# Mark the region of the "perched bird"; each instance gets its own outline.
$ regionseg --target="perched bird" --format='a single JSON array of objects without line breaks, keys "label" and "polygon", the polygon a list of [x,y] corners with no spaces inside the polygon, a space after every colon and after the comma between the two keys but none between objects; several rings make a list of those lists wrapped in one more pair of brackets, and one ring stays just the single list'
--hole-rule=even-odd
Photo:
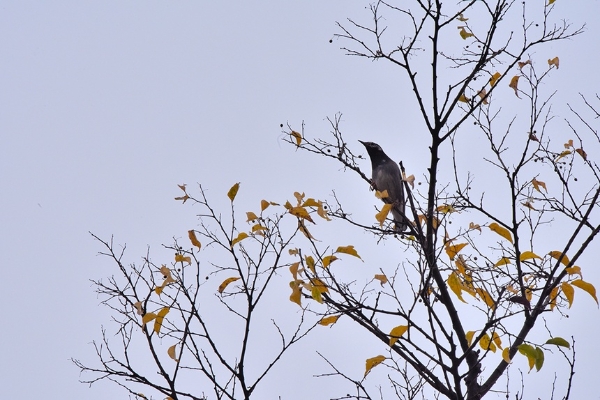
[{"label": "perched bird", "polygon": [[395,230],[399,232],[404,232],[408,226],[408,221],[405,216],[405,196],[400,167],[387,155],[377,143],[358,141],[365,146],[371,160],[372,166],[372,178],[371,182],[374,189],[381,192],[387,189],[388,197],[381,199],[386,203],[393,204],[392,213],[395,224]]}]

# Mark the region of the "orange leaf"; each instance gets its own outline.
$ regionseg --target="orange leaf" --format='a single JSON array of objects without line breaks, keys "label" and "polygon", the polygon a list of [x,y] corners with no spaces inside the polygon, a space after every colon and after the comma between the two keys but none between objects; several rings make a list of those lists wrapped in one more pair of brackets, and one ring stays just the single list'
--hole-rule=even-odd
[{"label": "orange leaf", "polygon": [[201,246],[201,244],[197,238],[194,230],[189,230],[188,233],[189,238],[192,244],[193,245],[199,248],[197,249],[200,250]]},{"label": "orange leaf", "polygon": [[[558,70],[559,66],[559,58],[557,57],[552,58],[554,59],[550,59],[548,60],[548,64],[550,67],[555,66]],[[552,4],[551,2],[548,4]]]},{"label": "orange leaf", "polygon": [[249,237],[248,233],[242,232],[240,233],[239,233],[237,237],[233,239],[231,243],[231,244],[232,249],[234,245]]},{"label": "orange leaf", "polygon": [[191,264],[191,257],[187,256],[185,256],[182,254],[175,254],[175,262],[184,262],[190,264]]},{"label": "orange leaf", "polygon": [[454,245],[450,245],[447,243],[445,247],[446,252],[450,259],[454,259],[454,258],[459,251],[469,244],[467,243],[462,243]]},{"label": "orange leaf", "polygon": [[511,80],[508,86],[515,90],[515,94],[519,99],[520,97],[518,93],[518,81],[520,76],[516,75]]},{"label": "orange leaf", "polygon": [[541,181],[539,181],[535,178],[533,178],[531,182],[534,187],[534,189],[541,193],[540,187],[543,187],[547,193],[547,188],[545,183]]},{"label": "orange leaf", "polygon": [[375,274],[374,279],[380,280],[381,286],[385,286],[383,285],[388,282],[386,275],[382,274]]},{"label": "orange leaf", "polygon": [[499,72],[495,72],[490,78],[489,82],[492,87],[495,86],[495,85],[499,79],[500,79],[501,75]]},{"label": "orange leaf", "polygon": [[163,307],[158,313],[155,319],[154,324],[154,329],[153,327],[154,332],[158,334],[159,333],[163,323],[164,318],[169,311],[170,311],[170,307]]},{"label": "orange leaf", "polygon": [[219,285],[218,290],[219,293],[223,293],[223,292],[229,284],[240,279],[240,277],[231,277],[226,279]]},{"label": "orange leaf", "polygon": [[302,138],[301,134],[297,132],[292,130],[290,134],[290,136],[294,138],[297,146],[300,146],[302,139]]}]

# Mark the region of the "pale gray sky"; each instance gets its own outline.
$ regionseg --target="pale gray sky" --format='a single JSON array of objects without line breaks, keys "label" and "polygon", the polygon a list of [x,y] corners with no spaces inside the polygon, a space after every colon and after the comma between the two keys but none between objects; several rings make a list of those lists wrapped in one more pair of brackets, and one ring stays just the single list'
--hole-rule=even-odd
[{"label": "pale gray sky", "polygon": [[[344,56],[339,42],[328,43],[336,31],[335,22],[351,17],[369,18],[363,4],[338,0],[291,2],[276,1],[244,2],[0,1],[0,184],[3,189],[0,216],[0,264],[4,272],[4,285],[0,293],[3,315],[0,337],[0,397],[15,399],[37,398],[90,399],[125,398],[124,391],[104,383],[89,389],[78,382],[78,371],[69,361],[70,356],[94,362],[91,340],[100,338],[100,326],[109,324],[109,314],[100,306],[89,281],[115,273],[113,264],[95,255],[101,249],[87,232],[128,244],[130,261],[138,261],[148,246],[157,249],[195,226],[194,210],[172,200],[180,194],[176,184],[200,182],[218,198],[236,181],[255,198],[289,198],[294,190],[305,190],[325,198],[333,188],[353,194],[351,186],[364,184],[340,172],[337,165],[297,152],[281,142],[280,122],[298,127],[303,119],[311,136],[325,135],[330,129],[325,119],[339,111],[344,115],[344,131],[350,141],[359,139],[376,141],[407,165],[419,166],[428,149],[416,147],[419,125],[397,72],[388,65]],[[587,33],[572,41],[551,46],[560,57],[564,99],[581,91],[591,96],[598,90],[598,0],[570,4],[557,0],[559,11],[576,24],[588,23]],[[588,398],[585,393],[596,393],[595,368],[599,354],[595,336],[600,315],[594,302],[579,293],[566,331],[580,334],[575,398]],[[405,148],[390,148],[400,130]],[[372,194],[360,188],[360,201],[371,201]],[[599,273],[585,277],[600,288]],[[308,375],[326,370],[314,357],[319,368]]]}]

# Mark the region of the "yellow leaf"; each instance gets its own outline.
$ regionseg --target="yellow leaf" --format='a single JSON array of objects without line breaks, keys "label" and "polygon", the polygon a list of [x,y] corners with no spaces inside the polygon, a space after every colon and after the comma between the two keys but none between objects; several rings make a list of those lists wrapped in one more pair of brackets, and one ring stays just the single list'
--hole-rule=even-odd
[{"label": "yellow leaf", "polygon": [[301,306],[301,289],[300,282],[303,282],[301,281],[292,281],[291,283],[290,281],[290,286],[292,289],[292,293],[290,296],[290,301],[291,301]]},{"label": "yellow leaf", "polygon": [[171,359],[172,358],[175,362],[179,361],[176,357],[176,344],[171,346],[170,346],[167,351],[167,353]]},{"label": "yellow leaf", "polygon": [[334,261],[338,259],[336,256],[332,255],[331,255],[323,258],[323,266],[324,268],[328,268],[329,265]]},{"label": "yellow leaf", "polygon": [[298,270],[299,270],[300,262],[295,262],[297,263],[293,263],[289,268],[289,269],[293,276],[294,280],[297,280]]},{"label": "yellow leaf", "polygon": [[382,226],[392,208],[392,204],[384,204],[380,212],[376,214],[375,218],[380,224],[380,226]]},{"label": "yellow leaf", "polygon": [[335,252],[338,253],[342,253],[351,255],[360,259],[362,258],[358,255],[358,254],[353,245],[350,245],[346,246],[340,246],[337,248]]},{"label": "yellow leaf", "polygon": [[552,5],[555,1],[556,0],[549,0],[548,3],[548,5]]},{"label": "yellow leaf", "polygon": [[497,347],[501,349],[502,349],[501,339],[500,338],[496,332],[493,332],[492,336],[492,340]]},{"label": "yellow leaf", "polygon": [[507,257],[502,257],[501,259],[494,264],[494,266],[498,267],[499,266],[510,264],[511,260]]},{"label": "yellow leaf", "polygon": [[459,96],[458,101],[466,103],[469,103],[470,99],[466,97],[464,93],[463,93]]},{"label": "yellow leaf", "polygon": [[458,20],[462,22],[466,22],[468,19],[469,18],[465,18],[461,12],[457,18]]},{"label": "yellow leaf", "polygon": [[526,251],[520,254],[520,261],[524,261],[526,260],[535,258],[542,259],[541,257],[531,251]]},{"label": "yellow leaf", "polygon": [[481,299],[485,302],[488,307],[492,309],[495,307],[495,302],[487,291],[481,288],[477,288],[476,291]]},{"label": "yellow leaf", "polygon": [[163,307],[158,313],[155,319],[154,324],[154,329],[153,327],[154,332],[158,334],[159,333],[163,323],[164,318],[169,311],[170,311],[170,307]]},{"label": "yellow leaf", "polygon": [[295,139],[297,147],[298,146],[300,146],[302,139],[302,138],[301,134],[297,132],[292,130],[290,134],[290,136],[291,136]]},{"label": "yellow leaf", "polygon": [[496,351],[496,347],[495,345],[491,340],[488,334],[484,334],[481,338],[479,342],[480,347],[485,350],[489,350],[495,353]]},{"label": "yellow leaf", "polygon": [[259,219],[257,215],[253,212],[246,212],[247,216],[247,221],[245,222],[250,222],[255,221]]},{"label": "yellow leaf", "polygon": [[467,243],[462,243],[454,245],[449,245],[448,242],[445,247],[446,252],[450,259],[454,259],[454,258],[459,251],[469,244]]},{"label": "yellow leaf", "polygon": [[162,286],[157,286],[154,290],[156,294],[160,296],[162,293],[164,289],[164,285],[160,285]]},{"label": "yellow leaf", "polygon": [[142,320],[142,325],[144,325],[153,320],[158,316],[155,313],[151,312],[143,315]]},{"label": "yellow leaf", "polygon": [[329,316],[322,319],[318,322],[321,325],[326,326],[331,325],[336,323],[340,316],[341,315],[336,315],[332,316]]},{"label": "yellow leaf", "polygon": [[[554,59],[550,59],[548,60],[548,64],[550,67],[555,66],[558,70],[559,66],[559,58],[557,57],[552,58]],[[551,4],[555,0],[551,0],[553,1],[548,3]]]},{"label": "yellow leaf", "polygon": [[569,308],[571,308],[573,302],[574,296],[574,288],[568,283],[564,282],[562,283],[561,284],[561,289],[565,296],[569,304]]},{"label": "yellow leaf", "polygon": [[191,257],[187,256],[185,256],[182,254],[175,254],[175,262],[184,262],[188,264],[191,264]]},{"label": "yellow leaf", "polygon": [[510,242],[513,243],[512,237],[509,231],[505,228],[494,222],[488,225],[489,229],[490,229]]},{"label": "yellow leaf", "polygon": [[564,151],[560,153],[556,159],[554,160],[555,162],[568,155],[571,154],[571,151],[567,150],[564,150]]},{"label": "yellow leaf", "polygon": [[548,253],[549,255],[557,260],[561,259],[560,260],[560,261],[563,265],[568,266],[570,261],[569,262],[569,258],[561,252],[559,251],[550,251],[552,252]]},{"label": "yellow leaf", "polygon": [[510,355],[510,348],[508,347],[504,349],[502,353],[502,357],[505,362],[509,363],[511,362]]},{"label": "yellow leaf", "polygon": [[575,286],[585,291],[593,297],[597,304],[598,304],[598,300],[596,296],[596,290],[594,286],[590,283],[584,281],[580,279],[578,279],[571,282],[571,285]]},{"label": "yellow leaf", "polygon": [[313,257],[311,256],[306,256],[305,259],[307,265],[314,275],[315,274],[316,274],[315,264],[316,266],[316,264]]},{"label": "yellow leaf", "polygon": [[460,255],[456,258],[455,263],[456,265],[458,270],[463,276],[467,274],[467,271],[468,267],[464,258],[462,255]]},{"label": "yellow leaf", "polygon": [[267,228],[259,224],[256,224],[252,226],[251,231],[254,233],[259,232],[261,234],[263,233],[261,232],[267,230]]},{"label": "yellow leaf", "polygon": [[558,295],[558,287],[554,287],[551,292],[549,296],[549,300],[550,310],[554,310],[553,309],[556,305],[556,298]]},{"label": "yellow leaf", "polygon": [[438,206],[436,209],[436,211],[441,212],[444,214],[451,213],[456,211],[456,209],[451,205],[443,204],[445,205]]},{"label": "yellow leaf", "polygon": [[366,378],[366,376],[371,370],[373,368],[383,362],[386,358],[386,357],[382,355],[378,355],[378,356],[371,358],[367,359],[366,362],[366,370],[364,375]]},{"label": "yellow leaf", "polygon": [[390,336],[389,345],[392,346],[396,343],[401,336],[408,330],[408,325],[400,325],[392,329],[389,335]]},{"label": "yellow leaf", "polygon": [[386,275],[382,274],[375,274],[374,279],[380,280],[381,286],[385,286],[383,285],[388,282]]},{"label": "yellow leaf", "polygon": [[501,75],[499,72],[495,72],[490,78],[489,82],[492,87],[495,86],[495,85],[499,79],[500,79]]},{"label": "yellow leaf", "polygon": [[201,247],[201,244],[197,238],[194,230],[189,230],[188,233],[189,238],[192,244],[198,248],[199,251]]},{"label": "yellow leaf", "polygon": [[565,268],[565,270],[569,275],[573,275],[577,274],[581,276],[579,277],[582,277],[581,268],[577,266],[572,266],[574,267]]},{"label": "yellow leaf", "polygon": [[315,288],[321,293],[328,293],[329,291],[327,286],[324,282],[317,278],[311,278],[310,280],[314,288]]},{"label": "yellow leaf", "polygon": [[471,33],[466,31],[464,26],[460,27],[457,27],[461,30],[460,31],[459,33],[463,40],[465,40],[470,37],[475,36]]},{"label": "yellow leaf", "polygon": [[460,279],[456,273],[452,272],[449,276],[447,281],[448,285],[450,288],[457,296],[461,301],[466,303],[466,302],[462,297],[462,283]]},{"label": "yellow leaf", "polygon": [[389,196],[388,192],[389,191],[385,190],[381,192],[377,190],[376,189],[375,194],[376,198],[381,199],[388,198]]},{"label": "yellow leaf", "polygon": [[541,193],[540,187],[543,187],[547,193],[547,188],[545,183],[541,181],[539,181],[535,178],[533,178],[531,182],[534,187],[534,189]]},{"label": "yellow leaf", "polygon": [[518,93],[518,81],[520,76],[517,75],[512,78],[509,84],[509,87],[513,89],[517,97],[520,98],[519,94]]},{"label": "yellow leaf", "polygon": [[467,333],[466,331],[465,337],[469,346],[471,345],[473,338],[473,337],[476,332],[477,331],[468,331]]},{"label": "yellow leaf", "polygon": [[240,183],[238,182],[231,187],[228,192],[227,195],[232,202],[233,202],[237,194],[239,189]]},{"label": "yellow leaf", "polygon": [[231,243],[231,244],[232,249],[234,245],[249,237],[248,233],[242,232],[240,233],[239,233],[237,237],[233,239]]},{"label": "yellow leaf", "polygon": [[313,286],[311,289],[311,295],[314,300],[321,304],[323,303],[321,291],[317,288]]},{"label": "yellow leaf", "polygon": [[299,251],[296,247],[295,249],[289,249],[288,251],[289,255],[299,255]]},{"label": "yellow leaf", "polygon": [[236,281],[240,279],[240,277],[231,277],[226,279],[219,285],[218,290],[219,293],[223,293],[223,292],[229,284]]},{"label": "yellow leaf", "polygon": [[289,210],[290,214],[291,214],[299,218],[301,218],[309,221],[314,223],[309,213],[304,207],[298,206]]}]

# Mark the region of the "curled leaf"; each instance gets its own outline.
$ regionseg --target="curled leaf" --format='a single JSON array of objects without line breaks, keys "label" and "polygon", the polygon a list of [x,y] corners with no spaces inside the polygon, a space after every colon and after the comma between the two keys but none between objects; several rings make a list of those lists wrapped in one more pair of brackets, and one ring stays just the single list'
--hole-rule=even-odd
[{"label": "curled leaf", "polygon": [[171,346],[170,346],[167,351],[167,353],[171,359],[172,358],[174,361],[178,362],[179,361],[176,357],[176,344]]},{"label": "curled leaf", "polygon": [[297,146],[300,146],[302,139],[302,138],[301,134],[293,130],[292,130],[290,134],[290,136],[294,138]]},{"label": "curled leaf", "polygon": [[200,251],[201,245],[201,244],[197,238],[194,230],[189,230],[188,233],[189,238],[193,246],[196,246]]},{"label": "curled leaf", "polygon": [[170,311],[170,307],[164,307],[158,312],[154,322],[154,329],[153,327],[154,332],[158,334],[159,333],[163,323],[164,318],[169,311]]},{"label": "curled leaf", "polygon": [[234,245],[249,237],[248,233],[242,232],[240,233],[239,233],[237,237],[233,239],[231,243],[231,244],[232,249]]},{"label": "curled leaf", "polygon": [[358,254],[353,245],[350,245],[346,246],[339,246],[335,252],[338,253],[342,253],[351,255],[360,259],[361,258]]},{"label": "curled leaf", "polygon": [[392,208],[392,204],[384,204],[380,212],[376,214],[375,218],[380,224],[380,226],[382,226]]},{"label": "curled leaf", "polygon": [[499,72],[495,72],[490,78],[489,82],[492,87],[495,86],[495,85],[499,79],[500,79],[501,75]]},{"label": "curled leaf", "polygon": [[382,274],[375,274],[374,279],[380,280],[381,286],[385,286],[383,285],[388,282],[386,275]]},{"label": "curled leaf", "polygon": [[[549,67],[553,67],[553,66],[557,68],[558,70],[559,66],[559,58],[557,57],[552,58],[554,59],[549,59],[548,62]],[[551,4],[550,2],[549,4]]]},{"label": "curled leaf", "polygon": [[219,293],[223,293],[223,292],[229,284],[240,279],[240,277],[231,277],[226,279],[219,285],[218,290]]}]

